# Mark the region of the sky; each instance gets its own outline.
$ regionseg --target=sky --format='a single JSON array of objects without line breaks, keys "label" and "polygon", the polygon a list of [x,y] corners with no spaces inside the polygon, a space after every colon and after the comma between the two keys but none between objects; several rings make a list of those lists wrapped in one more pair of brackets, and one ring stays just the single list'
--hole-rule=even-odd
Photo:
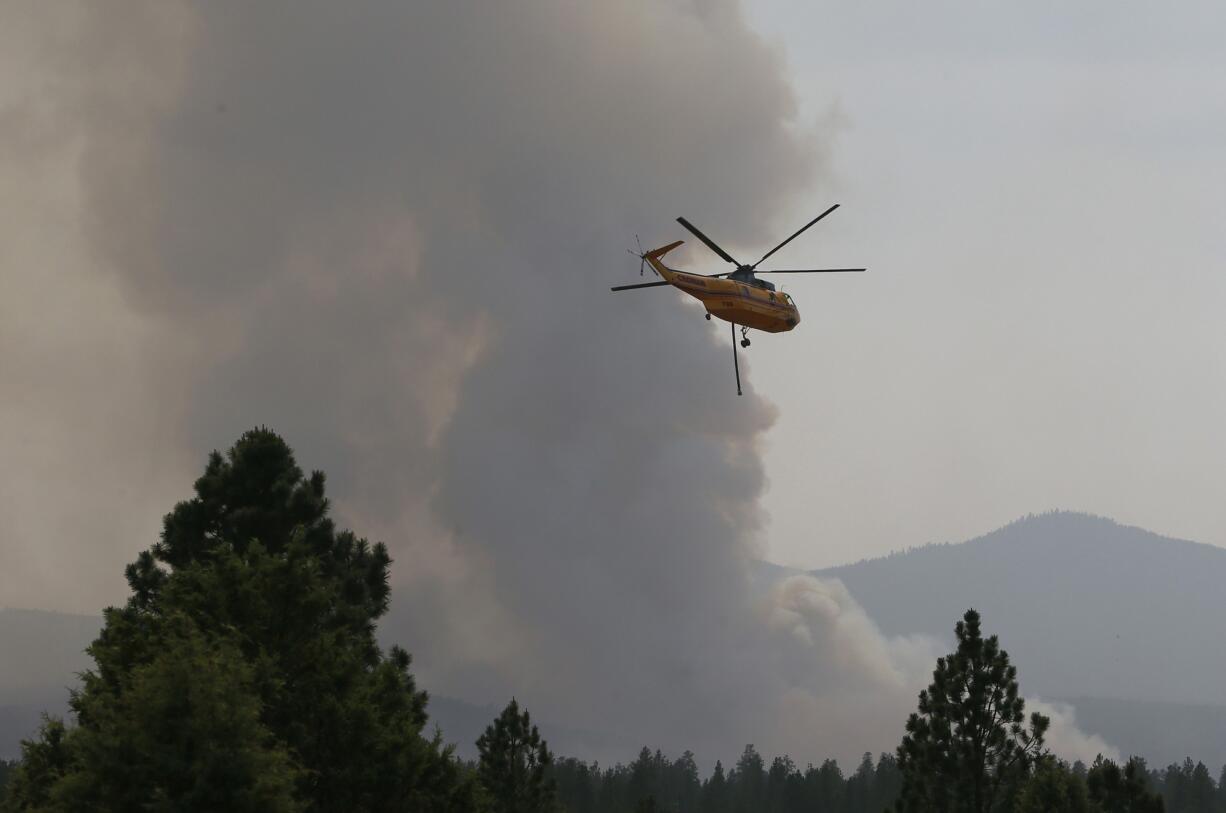
[{"label": "sky", "polygon": [[[518,5],[366,2],[357,14],[324,2],[227,6],[171,2],[117,12],[88,4],[21,4],[0,33],[0,448],[1,605],[89,612],[124,598],[123,565],[156,538],[161,516],[189,491],[208,453],[261,423],[282,432],[305,467],[326,470],[338,519],[393,550],[393,580],[421,623],[406,642],[427,688],[487,703],[511,689],[531,706],[581,729],[616,724],[652,743],[734,755],[747,736],[803,758],[892,748],[940,643],[884,637],[840,583],[799,577],[763,598],[747,579],[755,557],[815,568],[935,540],[961,540],[1047,508],[1075,508],[1206,542],[1226,542],[1226,512],[1217,498],[1226,366],[1217,315],[1226,289],[1212,262],[1221,253],[1223,101],[1215,95],[1221,15],[1208,6],[1159,19],[1143,8],[1027,6],[842,7],[702,0],[582,5],[542,0]],[[727,337],[674,291],[607,292],[639,277],[625,247],[684,238],[673,217],[684,215],[732,250],[764,250],[835,201],[845,206],[777,256],[788,265],[867,265],[870,272],[789,282],[805,320],[793,334],[756,337],[746,357],[746,397],[735,398]],[[685,246],[678,265],[717,270],[703,246]],[[1096,753],[1069,723],[1070,754]]]},{"label": "sky", "polygon": [[[1226,230],[1226,53],[1226,16],[1219,4],[1051,3],[812,4],[764,0],[747,5],[752,24],[785,56],[803,120],[833,131],[829,176],[778,218],[775,233],[783,236],[834,201],[844,206],[779,255],[784,265],[867,265],[867,275],[788,280],[805,321],[791,334],[763,337],[750,348],[753,381],[779,408],[779,419],[766,438],[768,545],[775,561],[809,568],[838,564],[914,545],[972,538],[1027,513],[1058,509],[1087,511],[1175,536],[1226,546],[1226,504],[1220,498],[1226,441],[1226,336],[1220,319],[1226,300]],[[709,221],[696,200],[685,215],[704,227]]]}]

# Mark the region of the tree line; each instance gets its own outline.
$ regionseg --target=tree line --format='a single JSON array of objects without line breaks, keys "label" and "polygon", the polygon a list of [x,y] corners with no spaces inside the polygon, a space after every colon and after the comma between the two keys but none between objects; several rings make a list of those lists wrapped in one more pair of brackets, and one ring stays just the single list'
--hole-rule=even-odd
[{"label": "tree line", "polygon": [[[864,755],[855,771],[846,776],[834,759],[800,768],[787,756],[775,756],[769,763],[748,745],[736,764],[726,771],[719,762],[706,778],[701,777],[690,751],[675,760],[645,747],[633,762],[605,768],[571,758],[557,760],[553,770],[561,809],[573,813],[619,813],[634,811],[675,811],[679,813],[734,813],[756,811],[767,813],[874,813],[898,809],[902,780],[896,754]],[[1079,761],[1069,764],[1045,755],[1011,797],[993,809],[1017,811],[1083,811],[1087,813],[1144,813],[1164,810],[1170,813],[1226,813],[1226,766],[1216,782],[1204,764],[1189,759],[1161,770],[1148,768],[1144,759],[1134,757],[1121,765],[1101,756],[1089,765]],[[933,807],[913,806],[903,810],[937,810]]]},{"label": "tree line", "polygon": [[124,605],[105,609],[103,630],[87,650],[94,663],[70,698],[70,721],[47,718],[15,763],[0,762],[0,811],[489,811],[493,813],[694,813],[916,811],[928,812],[1226,813],[1226,768],[1216,784],[1204,765],[1190,761],[1153,772],[1140,760],[1069,765],[1053,757],[1045,747],[1046,717],[1025,713],[1014,667],[995,636],[984,637],[974,609],[956,624],[957,650],[939,660],[896,753],[864,758],[846,777],[833,760],[801,768],[785,755],[767,761],[751,744],[727,770],[720,763],[703,779],[689,751],[674,760],[645,748],[631,764],[605,768],[574,759],[555,759],[527,711],[513,699],[477,742],[479,759],[466,763],[436,734],[427,734],[428,694],[415,684],[409,654],[396,646],[385,652],[374,641],[375,622],[388,610],[390,558],[385,547],[334,526],[321,472],[303,473],[283,439],[263,427],[244,434],[225,455],[213,452],[190,497],[165,515],[161,537],[124,570],[131,593]]}]

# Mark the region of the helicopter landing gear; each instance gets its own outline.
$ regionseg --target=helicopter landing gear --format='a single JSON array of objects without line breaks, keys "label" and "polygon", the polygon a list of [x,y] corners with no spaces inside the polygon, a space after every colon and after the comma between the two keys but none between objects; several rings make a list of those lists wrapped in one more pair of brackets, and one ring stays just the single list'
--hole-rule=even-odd
[{"label": "helicopter landing gear", "polygon": [[742,326],[741,331],[742,337],[740,343],[743,348],[747,348],[751,345],[751,341],[747,338],[747,333],[750,328]]}]

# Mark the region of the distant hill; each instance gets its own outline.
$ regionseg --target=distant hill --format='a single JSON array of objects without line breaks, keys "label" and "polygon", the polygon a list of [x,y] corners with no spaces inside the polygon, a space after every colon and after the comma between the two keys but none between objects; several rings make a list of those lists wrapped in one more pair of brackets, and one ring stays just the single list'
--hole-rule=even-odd
[{"label": "distant hill", "polygon": [[1163,767],[1189,756],[1206,764],[1215,778],[1226,761],[1226,707],[1221,706],[1085,697],[1073,697],[1062,700],[1075,708],[1078,725],[1084,730],[1101,736],[1124,753],[1144,756],[1152,767]]},{"label": "distant hill", "polygon": [[[66,716],[69,688],[77,684],[76,674],[92,665],[84,650],[99,633],[102,621],[98,616],[74,615],[45,611],[0,608],[0,759],[13,759],[20,755],[20,741],[37,731],[42,713]],[[477,757],[476,740],[501,711],[502,706],[474,704],[431,692],[428,708],[431,731],[436,724],[444,733],[445,740],[456,745],[456,753],[469,760]],[[561,754],[623,755],[630,760],[643,743],[622,741],[596,732],[583,731],[537,719],[537,723],[555,751]],[[394,627],[380,630],[380,639],[386,647],[397,641]]]},{"label": "distant hill", "polygon": [[[814,572],[817,576],[839,578],[888,635],[927,633],[952,642],[952,626],[968,606],[979,609],[988,632],[998,634],[1018,667],[1023,692],[1074,704],[1080,726],[1130,753],[1136,753],[1161,766],[1189,754],[1216,769],[1226,761],[1226,669],[1226,550],[1166,537],[1083,514],[1056,513],[1024,518],[988,535],[960,544],[929,545],[882,558]],[[100,617],[0,608],[0,759],[16,756],[19,739],[35,730],[41,709],[62,714],[75,673],[89,666],[84,650],[100,629]],[[431,718],[465,757],[474,755],[473,741],[501,708],[447,698],[444,686],[431,688]],[[621,754],[629,761],[641,745],[538,720],[557,754]],[[394,592],[391,612],[380,625],[379,638],[388,643],[405,640]],[[760,590],[794,571],[763,563],[753,576]]]},{"label": "distant hill", "polygon": [[1061,512],[1027,517],[984,536],[959,544],[931,545],[851,565],[814,571],[817,576],[838,577],[886,634],[929,633],[952,641],[952,626],[969,606],[981,611],[986,632],[998,634],[1017,667],[1023,692],[1050,697],[1105,697],[1226,706],[1226,549],[1173,539],[1090,515]]}]

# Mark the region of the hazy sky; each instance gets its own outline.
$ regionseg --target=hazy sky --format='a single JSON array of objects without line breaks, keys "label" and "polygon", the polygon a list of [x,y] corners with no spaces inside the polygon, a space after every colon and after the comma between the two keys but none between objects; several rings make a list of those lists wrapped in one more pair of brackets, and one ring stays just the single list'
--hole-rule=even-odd
[{"label": "hazy sky", "polygon": [[[760,543],[775,561],[806,566],[834,564],[923,542],[966,539],[1025,513],[1060,507],[1091,511],[1173,535],[1226,545],[1226,501],[1219,499],[1226,448],[1226,337],[1220,323],[1226,285],[1220,266],[1226,247],[1226,92],[1225,15],[1217,4],[1025,4],[847,4],[836,6],[761,0],[747,5],[748,20],[773,48],[799,105],[800,134],[821,154],[821,176],[783,190],[760,240],[736,241],[744,222],[761,218],[761,204],[738,206],[745,156],[719,155],[713,195],[675,191],[660,217],[627,213],[622,229],[664,239],[684,237],[669,219],[676,210],[749,255],[837,200],[845,207],[781,254],[786,264],[867,264],[868,275],[788,280],[805,318],[792,334],[758,337],[749,354],[749,379],[778,408],[774,427],[763,436],[768,487]],[[201,454],[178,440],[176,392],[156,391],[147,343],[158,330],[152,315],[129,312],[106,275],[88,275],[76,229],[70,137],[51,138],[56,95],[72,83],[37,65],[55,62],[49,41],[71,36],[72,16],[66,9],[27,24],[51,40],[7,27],[3,125],[27,150],[6,160],[3,330],[8,350],[2,431],[9,448],[41,448],[39,477],[15,477],[0,498],[10,539],[42,523],[24,510],[33,495],[68,489],[71,495],[53,526],[67,534],[93,522],[93,511],[137,490],[159,506],[181,493]],[[73,443],[73,434],[105,432],[132,451],[127,460]],[[104,535],[147,537],[157,523],[117,511]],[[70,461],[73,455],[109,458],[113,477],[101,483]],[[677,109],[662,115],[693,125],[695,144],[709,143],[714,124]],[[671,292],[651,291],[641,297],[670,301],[694,331],[706,330]],[[64,322],[106,334],[83,354]],[[719,378],[700,387],[714,409],[726,404],[728,382]],[[146,89],[154,80],[130,67],[109,80]],[[138,418],[127,402],[155,397],[164,408]],[[751,111],[719,111],[752,131]],[[720,265],[700,248],[687,256],[700,267]],[[101,543],[96,566],[115,559],[111,544]],[[191,439],[201,448],[226,442],[220,434]],[[88,388],[88,410],[70,390]]]},{"label": "hazy sky", "polygon": [[[780,410],[767,439],[769,549],[778,561],[809,566],[833,564],[929,541],[958,541],[992,529],[1022,514],[1060,508],[1090,511],[1173,535],[1226,546],[1226,420],[1226,227],[1226,12],[1218,3],[802,3],[762,0],[747,5],[753,24],[785,55],[803,119],[835,128],[829,177],[780,217],[775,232],[783,236],[834,201],[845,206],[784,251],[785,264],[867,264],[868,275],[788,280],[805,320],[794,333],[754,341],[751,378]],[[722,234],[697,199],[686,216]]]},{"label": "hazy sky", "polygon": [[[1226,542],[1219,471],[1226,454],[1221,221],[1224,196],[1221,13],[1082,5],[1071,19],[1063,6],[845,6],[698,0],[581,5],[562,0],[502,4],[368,2],[356,10],[327,3],[17,4],[0,32],[0,526],[0,604],[93,612],[124,597],[122,566],[156,538],[161,515],[186,496],[208,453],[257,423],[281,430],[305,467],[326,470],[340,521],[392,547],[394,581],[419,624],[407,642],[426,687],[487,703],[513,691],[551,719],[729,755],[747,739],[807,758],[892,748],[939,643],[883,637],[842,585],[799,578],[765,599],[748,589],[752,557],[816,566],[986,531],[1027,512],[1074,507],[1206,542]],[[869,265],[870,273],[790,281],[805,319],[795,334],[754,338],[744,399],[734,396],[727,333],[671,290],[609,295],[608,285],[639,279],[623,248],[685,237],[672,218],[682,214],[750,257],[836,201],[846,207],[778,256],[786,265]],[[719,266],[702,247],[686,246],[677,261],[707,271]],[[1101,746],[1072,738],[1077,756]]]}]

